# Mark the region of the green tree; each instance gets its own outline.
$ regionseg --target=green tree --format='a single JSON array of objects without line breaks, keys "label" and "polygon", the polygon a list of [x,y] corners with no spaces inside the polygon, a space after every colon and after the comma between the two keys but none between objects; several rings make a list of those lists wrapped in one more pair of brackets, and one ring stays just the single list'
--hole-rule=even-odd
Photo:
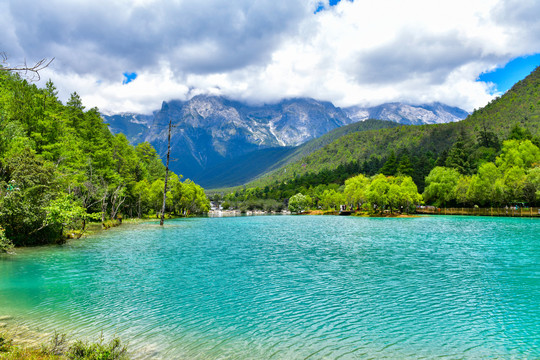
[{"label": "green tree", "polygon": [[512,166],[514,167],[509,168],[502,174],[504,183],[505,197],[507,202],[520,202],[525,201],[524,194],[523,192],[526,180],[526,175],[525,170],[516,166]]},{"label": "green tree", "polygon": [[397,177],[397,181],[399,181],[399,189],[400,193],[399,200],[399,205],[403,207],[407,213],[414,211],[415,205],[420,204],[423,199],[422,195],[418,193],[418,189],[416,185],[410,176]]},{"label": "green tree", "polygon": [[371,206],[373,210],[382,212],[388,204],[388,193],[390,186],[389,180],[384,174],[379,174],[372,178],[371,182],[366,192],[366,197]]},{"label": "green tree", "polygon": [[469,174],[470,170],[469,156],[470,150],[465,147],[465,142],[463,139],[459,139],[459,140],[455,142],[451,149],[449,150],[448,155],[445,162],[446,167],[455,168],[459,173],[464,174]]},{"label": "green tree", "polygon": [[387,176],[392,176],[396,174],[398,164],[397,163],[397,159],[394,151],[392,150],[388,158],[383,166],[380,170],[380,173]]},{"label": "green tree", "polygon": [[294,213],[300,213],[308,209],[311,203],[311,198],[308,196],[304,195],[301,193],[297,193],[296,195],[292,196],[289,200],[288,207],[289,211],[293,212]]},{"label": "green tree", "polygon": [[516,141],[530,140],[532,139],[532,135],[530,131],[530,130],[521,127],[516,123],[512,128],[509,134],[508,139],[509,140],[518,140]]},{"label": "green tree", "polygon": [[525,201],[531,204],[537,203],[540,199],[540,167],[535,167],[531,169],[527,173],[523,190]]},{"label": "green tree", "polygon": [[494,204],[501,201],[501,189],[500,185],[497,181],[501,176],[500,170],[492,163],[485,163],[478,169],[478,173],[472,176],[467,196],[471,202],[474,202],[480,205]]},{"label": "green tree", "polygon": [[465,175],[464,176],[460,176],[460,177],[454,189],[456,202],[459,204],[466,205],[470,205],[470,200],[468,196],[470,184],[471,182],[471,176]]},{"label": "green tree", "polygon": [[455,199],[455,194],[454,190],[459,179],[460,175],[456,169],[437,166],[438,167],[433,168],[426,178],[426,187],[424,191],[424,197],[425,201],[433,204],[439,207],[444,206]]},{"label": "green tree", "polygon": [[529,140],[508,140],[503,143],[501,154],[496,158],[496,163],[502,172],[510,168],[516,166],[523,169],[527,169],[532,167],[535,165],[540,163],[540,149]]},{"label": "green tree", "polygon": [[366,191],[369,185],[370,181],[368,178],[361,174],[348,179],[345,182],[344,194],[346,198],[348,204],[353,205],[358,208],[366,201]]},{"label": "green tree", "polygon": [[333,189],[328,189],[323,192],[323,193],[319,202],[319,203],[323,208],[328,210],[331,209],[337,209],[338,206],[345,203],[346,200],[344,195],[340,192]]},{"label": "green tree", "polygon": [[411,176],[413,175],[415,171],[411,162],[410,159],[409,154],[405,153],[401,155],[398,166],[397,167],[396,174],[399,175]]}]

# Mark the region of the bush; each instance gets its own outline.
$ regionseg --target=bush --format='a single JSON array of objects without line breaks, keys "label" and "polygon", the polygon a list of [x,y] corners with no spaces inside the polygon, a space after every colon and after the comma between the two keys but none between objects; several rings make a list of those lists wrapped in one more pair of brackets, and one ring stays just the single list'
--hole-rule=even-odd
[{"label": "bush", "polygon": [[[0,225],[0,253],[10,253],[14,247],[12,242],[5,236],[5,232],[3,228]],[[1,347],[1,343],[0,345]]]},{"label": "bush", "polygon": [[98,343],[89,343],[78,341],[73,344],[68,351],[67,355],[69,359],[94,360],[116,360],[127,359],[127,350],[126,346],[122,345],[120,339],[116,338],[112,339],[109,343],[104,343],[102,337]]},{"label": "bush", "polygon": [[79,340],[69,345],[66,334],[59,334],[55,332],[52,339],[48,345],[42,346],[41,353],[47,355],[54,357],[57,356],[63,359],[65,358],[75,360],[119,360],[128,359],[126,346],[121,344],[120,339],[114,338],[106,344],[102,335],[97,343],[92,343],[84,342]]}]

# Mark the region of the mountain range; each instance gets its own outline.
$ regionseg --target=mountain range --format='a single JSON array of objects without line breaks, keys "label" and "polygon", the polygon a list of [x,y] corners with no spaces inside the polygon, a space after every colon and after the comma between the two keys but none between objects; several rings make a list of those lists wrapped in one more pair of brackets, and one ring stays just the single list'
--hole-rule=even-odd
[{"label": "mountain range", "polygon": [[[447,166],[448,159],[461,158],[463,170],[473,172],[486,162],[494,162],[503,143],[513,132],[522,138],[530,138],[536,145],[540,144],[540,65],[530,75],[518,82],[502,96],[495,98],[483,107],[475,111],[462,121],[440,124],[432,124],[417,126],[401,126],[375,131],[352,131],[338,137],[334,137],[331,142],[290,161],[261,176],[254,181],[245,185],[249,188],[262,188],[276,184],[286,184],[294,179],[313,177],[324,173],[326,178],[323,183],[332,181],[343,184],[344,178],[334,181],[339,176],[344,174],[345,178],[360,173],[373,175],[379,172],[387,160],[391,158],[405,159],[414,170],[411,175],[421,192],[424,186],[425,178],[435,166]],[[347,174],[346,167],[355,168],[353,172]],[[349,125],[333,131],[345,129],[353,125]]]},{"label": "mountain range", "polygon": [[[205,187],[213,188],[243,184],[266,172],[318,149],[334,138],[328,135],[325,141],[315,140],[340,128],[346,129],[336,133],[353,132],[393,126],[400,124],[429,124],[459,121],[469,114],[464,110],[438,103],[426,105],[413,105],[398,103],[390,103],[372,107],[351,107],[341,109],[328,102],[305,98],[286,99],[275,104],[251,105],[216,96],[198,95],[187,101],[175,100],[162,103],[161,109],[147,115],[127,113],[102,116],[113,133],[124,133],[132,144],[149,141],[164,159],[166,153],[169,120],[173,126],[171,140],[171,162],[170,167],[173,171],[193,180]],[[389,120],[382,122],[368,122],[359,126],[345,127],[351,124],[365,121],[367,119]]]}]

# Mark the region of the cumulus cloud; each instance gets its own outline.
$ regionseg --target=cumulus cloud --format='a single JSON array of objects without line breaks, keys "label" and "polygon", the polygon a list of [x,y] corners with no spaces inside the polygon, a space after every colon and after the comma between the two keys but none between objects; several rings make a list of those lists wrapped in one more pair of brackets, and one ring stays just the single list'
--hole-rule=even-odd
[{"label": "cumulus cloud", "polygon": [[[415,103],[438,101],[470,110],[482,106],[491,99],[492,86],[477,81],[479,74],[504,64],[512,58],[540,52],[540,24],[534,16],[540,12],[540,6],[536,0],[464,0],[442,1],[419,0],[343,1],[334,6],[324,1],[324,10],[315,13],[321,1],[225,0],[186,1],[130,0],[93,1],[84,3],[61,0],[38,2],[30,0],[0,0],[0,22],[7,25],[0,44],[0,48],[14,58],[36,59],[55,56],[56,60],[43,78],[51,77],[65,98],[73,91],[78,91],[86,106],[97,106],[104,111],[114,112],[123,111],[149,112],[159,108],[162,100],[179,99],[184,100],[198,93],[218,94],[250,102],[274,102],[286,97],[307,96],[330,101],[340,106],[377,104],[390,101],[404,101]],[[125,73],[137,73],[137,78],[122,86]]]}]

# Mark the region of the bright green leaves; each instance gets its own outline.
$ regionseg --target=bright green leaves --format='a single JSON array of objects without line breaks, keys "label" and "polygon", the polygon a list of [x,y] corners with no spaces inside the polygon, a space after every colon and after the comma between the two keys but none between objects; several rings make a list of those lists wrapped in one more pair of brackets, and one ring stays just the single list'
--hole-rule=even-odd
[{"label": "bright green leaves", "polygon": [[308,209],[311,204],[312,200],[309,196],[304,195],[300,193],[298,193],[290,198],[289,201],[288,207],[289,211],[293,212],[294,213],[300,213]]},{"label": "bright green leaves", "polygon": [[496,160],[497,165],[503,172],[509,168],[514,166],[525,169],[540,165],[540,149],[529,140],[508,140],[503,143],[502,153]]},{"label": "bright green leaves", "polygon": [[[142,216],[155,207],[153,202],[161,204],[165,169],[155,149],[146,142],[134,148],[122,134],[113,136],[96,108],[85,110],[81,97],[75,92],[64,107],[57,97],[57,91],[52,82],[48,81],[44,89],[40,89],[11,74],[0,72],[0,224],[5,230],[5,235],[17,245],[39,244],[61,240],[64,232],[84,228],[87,221],[99,217],[103,220],[119,215]],[[188,214],[208,211],[209,203],[201,187],[191,182],[180,183],[177,176],[172,174],[175,195],[168,202],[167,211]]]},{"label": "bright green leaves", "polygon": [[424,191],[424,198],[426,202],[430,202],[437,206],[443,206],[454,198],[454,189],[458,182],[460,175],[456,169],[443,167],[435,167],[429,174],[426,179],[426,187]]},{"label": "bright green leaves", "polygon": [[348,203],[357,207],[362,206],[360,205],[366,201],[366,189],[370,182],[369,178],[365,177],[365,176],[361,174],[348,179],[345,182],[344,194]]},{"label": "bright green leaves", "polygon": [[486,162],[480,165],[476,174],[469,176],[460,175],[455,168],[435,167],[426,179],[426,187],[424,195],[426,200],[437,206],[443,206],[450,203],[466,205],[497,206],[522,202],[533,203],[537,201],[540,194],[540,149],[529,140],[518,140],[514,139],[505,141],[500,154],[494,162]]}]

